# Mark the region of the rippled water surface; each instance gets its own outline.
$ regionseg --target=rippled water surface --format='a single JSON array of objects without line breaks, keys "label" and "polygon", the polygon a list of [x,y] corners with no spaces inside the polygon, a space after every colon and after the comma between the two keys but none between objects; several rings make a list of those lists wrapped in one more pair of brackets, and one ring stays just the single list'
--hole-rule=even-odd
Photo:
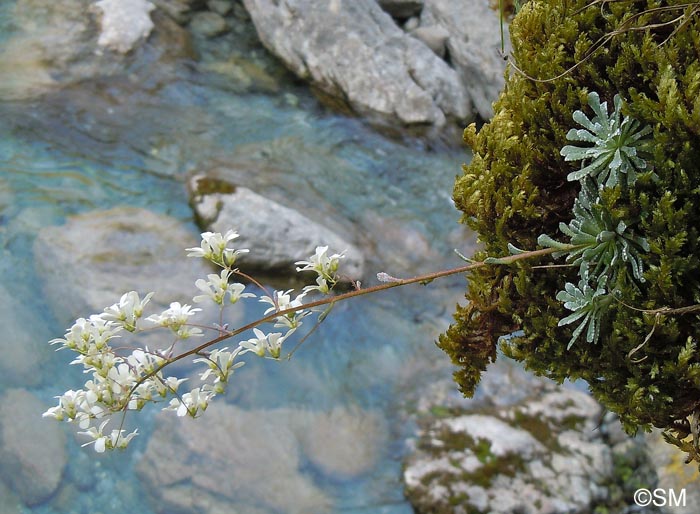
[{"label": "rippled water surface", "polygon": [[[237,87],[191,63],[164,70],[153,69],[56,88],[37,99],[0,101],[0,239],[3,248],[0,281],[26,313],[36,337],[59,337],[65,328],[51,318],[51,307],[42,300],[40,280],[34,274],[33,238],[41,227],[63,224],[73,214],[125,205],[142,207],[176,217],[197,233],[186,190],[186,177],[197,171],[223,170],[241,183],[318,218],[329,211],[334,229],[351,231],[366,249],[370,268],[407,274],[460,264],[452,252],[464,234],[455,222],[459,218],[450,201],[451,184],[465,156],[464,151],[433,149],[417,141],[400,142],[384,137],[361,122],[325,111],[306,89],[279,71],[276,88]],[[321,409],[345,406],[376,410],[385,416],[390,437],[374,468],[357,479],[341,481],[319,474],[314,481],[332,498],[337,512],[404,513],[413,511],[403,498],[400,475],[403,440],[411,427],[404,427],[405,394],[449,372],[445,358],[432,343],[447,322],[464,283],[457,277],[431,288],[411,288],[340,305],[288,364],[253,363],[239,392],[226,400],[245,408],[278,407]],[[58,494],[51,500],[26,512],[103,513],[152,512],[133,470],[146,445],[154,411],[144,415],[143,435],[128,452],[95,458],[70,437],[71,461]],[[66,367],[67,356],[51,354],[38,385],[29,388],[48,403],[52,396],[80,385],[81,371]],[[10,33],[8,2],[0,4],[0,48]],[[408,253],[403,230],[420,242]]]}]

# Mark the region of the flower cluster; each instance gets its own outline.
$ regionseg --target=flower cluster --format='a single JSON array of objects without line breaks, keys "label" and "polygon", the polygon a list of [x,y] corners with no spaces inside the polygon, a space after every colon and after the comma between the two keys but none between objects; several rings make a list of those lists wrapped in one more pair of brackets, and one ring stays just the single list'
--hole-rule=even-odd
[{"label": "flower cluster", "polygon": [[79,433],[89,436],[97,451],[101,452],[107,449],[124,448],[136,434],[136,430],[129,433],[122,429],[105,432],[109,419],[104,419],[97,428],[94,423],[116,412],[142,409],[145,404],[175,393],[183,380],[164,376],[161,371],[167,360],[163,355],[145,349],[134,349],[129,355],[118,355],[110,343],[114,339],[119,338],[122,331],[139,332],[138,322],[142,317],[144,308],[151,298],[151,292],[142,300],[136,292],[132,291],[123,295],[118,303],[106,308],[102,314],[93,315],[88,318],[80,318],[67,331],[64,337],[51,340],[51,344],[60,345],[59,349],[70,349],[78,354],[71,364],[80,364],[91,377],[85,384],[85,389],[70,390],[58,397],[58,405],[47,410],[43,416],[76,423],[84,431]]},{"label": "flower cluster", "polygon": [[[59,403],[45,412],[43,416],[77,424],[97,452],[125,448],[138,432],[122,429],[123,417],[127,411],[139,411],[149,403],[167,402],[164,410],[175,411],[178,416],[199,417],[216,395],[224,393],[233,373],[244,364],[239,358],[248,353],[265,358],[280,359],[283,344],[302,324],[302,319],[312,313],[303,307],[304,296],[313,291],[328,294],[339,279],[337,273],[342,254],[327,255],[328,247],[318,247],[309,260],[296,262],[298,271],[313,271],[317,274],[316,285],[306,286],[300,294],[293,295],[293,290],[271,292],[260,297],[258,301],[271,305],[258,322],[231,331],[221,323],[211,328],[217,332],[217,337],[194,348],[174,354],[175,343],[203,335],[202,327],[193,325],[193,319],[203,309],[173,301],[163,312],[144,317],[144,311],[154,293],[149,293],[142,299],[135,290],[124,294],[118,302],[106,308],[102,313],[79,319],[67,330],[63,338],[53,339],[50,343],[78,354],[71,364],[81,365],[90,378],[81,389],[69,390],[57,398]],[[195,287],[201,293],[193,297],[193,302],[204,306],[217,305],[223,318],[224,308],[236,304],[239,300],[256,297],[255,293],[245,292],[246,285],[231,280],[236,275],[248,277],[233,267],[239,256],[247,253],[248,249],[233,249],[229,244],[239,236],[233,230],[225,234],[205,232],[199,247],[187,248],[188,256],[203,258],[222,268],[220,272],[195,281]],[[126,334],[137,335],[145,330],[166,329],[175,340],[163,351],[152,351],[145,347],[128,351],[129,341],[113,347],[112,341]],[[200,384],[186,392],[180,392],[180,385],[187,380],[163,374],[164,369],[172,363],[188,356],[194,356],[193,363],[206,367],[199,375]],[[228,347],[209,349],[214,343],[239,335],[249,328],[253,329],[253,337],[240,341],[231,351]],[[267,322],[286,331],[267,333],[257,327]],[[110,416],[122,414],[118,429],[109,429]]]},{"label": "flower cluster", "polygon": [[317,247],[314,255],[307,261],[299,261],[295,263],[298,267],[296,268],[297,272],[312,271],[318,274],[315,286],[305,286],[304,292],[316,290],[326,294],[330,291],[337,282],[339,277],[337,273],[340,260],[344,258],[344,252],[327,256],[328,246]]}]

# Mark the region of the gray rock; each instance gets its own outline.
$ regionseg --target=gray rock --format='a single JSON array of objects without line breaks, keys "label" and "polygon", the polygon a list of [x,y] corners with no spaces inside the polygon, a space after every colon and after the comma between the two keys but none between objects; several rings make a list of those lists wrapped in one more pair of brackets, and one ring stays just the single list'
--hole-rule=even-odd
[{"label": "gray rock", "polygon": [[13,298],[12,294],[4,287],[0,285],[0,311],[2,319],[2,332],[0,336],[0,384],[7,386],[21,384],[27,386],[39,384],[43,379],[42,366],[52,352],[47,342],[48,338],[47,328],[26,309],[21,308]]},{"label": "gray rock", "polygon": [[419,27],[420,21],[418,17],[415,16],[410,18],[403,24],[403,30],[409,32]]},{"label": "gray rock", "polygon": [[420,14],[423,7],[424,1],[422,0],[378,0],[379,6],[394,18],[405,19]]},{"label": "gray rock", "polygon": [[4,514],[22,514],[22,502],[15,492],[10,489],[1,479],[0,482],[0,511]]},{"label": "gray rock", "polygon": [[[198,246],[199,236],[176,219],[142,209],[125,207],[86,213],[70,218],[65,225],[48,227],[39,232],[34,245],[35,255],[43,255],[37,262],[37,270],[43,281],[45,295],[58,320],[67,325],[77,318],[100,312],[117,301],[124,292],[135,290],[143,295],[151,291],[156,293],[147,308],[145,315],[165,309],[173,301],[192,304],[192,297],[200,292],[194,286],[194,281],[216,271],[201,259],[187,258],[185,248]],[[165,332],[156,331],[138,335],[137,341],[152,348],[161,348],[171,342]],[[218,321],[218,309],[206,309],[194,318],[198,323],[210,324]],[[241,319],[242,302],[238,302],[235,310],[226,310],[226,321],[233,325]]]},{"label": "gray rock", "polygon": [[223,17],[215,12],[209,11],[204,11],[194,15],[191,20],[189,26],[191,31],[196,35],[201,37],[212,38],[227,32],[229,29]]},{"label": "gray rock", "polygon": [[650,433],[644,434],[647,450],[658,476],[658,482],[657,487],[661,489],[665,499],[670,500],[670,490],[677,498],[684,493],[685,503],[676,505],[669,502],[666,506],[667,512],[674,514],[681,514],[686,512],[700,501],[700,471],[695,463],[685,464],[685,454],[665,441],[660,430],[655,429]]},{"label": "gray rock", "polygon": [[[339,408],[328,414],[286,408],[250,411],[218,402],[211,405],[204,416],[196,420],[177,418],[171,413],[161,413],[157,419],[157,427],[138,466],[138,473],[158,512],[177,512],[183,514],[209,512],[205,507],[217,498],[230,502],[227,512],[282,512],[293,514],[325,512],[330,506],[330,500],[314,482],[313,475],[304,471],[307,459],[320,471],[336,478],[350,478],[371,468],[379,449],[383,447],[386,435],[383,421],[375,414]],[[335,426],[337,438],[331,437]]]},{"label": "gray rock", "polygon": [[263,44],[281,59],[298,76],[310,80],[321,92],[348,104],[350,108],[374,122],[395,124],[444,126],[448,120],[457,120],[461,123],[472,118],[471,106],[457,73],[419,41],[404,33],[374,0],[358,0],[351,2],[336,0],[292,0],[284,2],[269,0],[243,0]]},{"label": "gray rock", "polygon": [[[11,26],[15,28],[0,48],[0,99],[24,99],[39,96],[57,88],[91,78],[108,76],[124,72],[135,57],[133,50],[142,45],[151,45],[158,55],[165,57],[186,55],[190,49],[185,47],[186,39],[178,36],[179,27],[163,16],[148,17],[152,5],[144,0],[132,0],[123,3],[119,0],[104,0],[97,4],[90,0],[58,0],[47,2],[40,0],[18,0],[12,12]],[[155,37],[146,38],[151,31]]]},{"label": "gray rock", "polygon": [[614,472],[611,450],[595,427],[595,420],[600,414],[600,407],[585,393],[569,389],[558,389],[548,385],[544,394],[507,407],[482,408],[478,414],[452,409],[439,417],[423,421],[416,452],[407,459],[404,474],[408,497],[418,512],[431,512],[546,513],[587,513],[608,499],[607,485],[612,479]]},{"label": "gray rock", "polygon": [[156,6],[179,24],[185,26],[191,18],[193,9],[195,5],[201,3],[201,0],[151,0]]},{"label": "gray rock", "polygon": [[[491,6],[489,0],[476,0],[469,3],[468,9],[464,4],[450,0],[425,0],[424,8],[421,14],[421,27],[441,26],[451,35],[447,38],[446,45],[452,65],[456,70],[471,102],[482,119],[489,119],[493,114],[492,104],[497,98],[504,85],[505,61],[500,51],[501,45],[499,15]],[[506,43],[505,52],[510,50],[508,30],[506,25],[504,38]]]},{"label": "gray rock", "polygon": [[99,17],[100,33],[97,42],[99,46],[124,54],[131,51],[150,35],[154,25],[150,17],[150,12],[156,7],[147,0],[100,0],[93,5],[102,13]]},{"label": "gray rock", "polygon": [[207,3],[207,7],[212,11],[222,16],[226,16],[232,11],[233,7],[231,1],[227,0],[209,0]]},{"label": "gray rock", "polygon": [[21,498],[26,505],[31,506],[39,504],[51,497],[59,485],[67,460],[67,455],[65,447],[66,439],[62,426],[55,422],[40,419],[47,406],[28,391],[21,389],[12,389],[5,392],[0,400],[0,475]]},{"label": "gray rock", "polygon": [[191,179],[192,202],[198,217],[205,226],[212,231],[224,233],[233,228],[240,236],[235,245],[240,248],[248,248],[250,252],[241,258],[241,264],[258,270],[293,273],[296,261],[303,260],[314,254],[317,246],[328,246],[331,253],[346,251],[346,257],[342,262],[341,273],[350,280],[361,279],[364,269],[364,260],[360,250],[354,245],[324,226],[313,221],[294,209],[271,200],[243,187],[235,187],[228,193],[204,192],[200,186],[200,181],[205,182],[207,177],[197,175]]},{"label": "gray rock", "polygon": [[306,458],[321,472],[336,479],[350,480],[371,470],[386,446],[388,432],[385,420],[377,413],[368,412],[355,408],[337,407],[328,412],[299,411],[293,414],[291,426],[299,440]]},{"label": "gray rock", "polygon": [[425,44],[437,55],[442,58],[445,54],[445,44],[450,35],[449,31],[438,25],[433,26],[421,26],[410,32],[412,36],[414,36]]}]

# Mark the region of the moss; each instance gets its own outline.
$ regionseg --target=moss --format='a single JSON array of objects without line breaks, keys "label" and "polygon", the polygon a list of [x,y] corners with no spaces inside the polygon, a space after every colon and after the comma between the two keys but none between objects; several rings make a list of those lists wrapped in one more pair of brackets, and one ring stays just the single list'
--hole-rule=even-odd
[{"label": "moss", "polygon": [[516,410],[514,420],[510,423],[514,426],[524,429],[534,437],[539,442],[544,446],[553,452],[560,453],[565,451],[559,444],[556,435],[553,431],[551,426],[548,421],[540,417],[527,415],[520,411]]},{"label": "moss", "polygon": [[454,415],[454,409],[447,407],[438,405],[430,406],[430,414],[432,418],[445,418]]},{"label": "moss", "polygon": [[236,192],[236,186],[228,181],[213,177],[203,176],[198,176],[194,185],[194,190],[192,194],[204,196],[216,193],[225,194],[232,194]]},{"label": "moss", "polygon": [[[605,200],[617,213],[631,221],[650,243],[650,252],[642,254],[645,283],[620,288],[620,300],[639,309],[679,308],[700,303],[700,270],[699,247],[700,208],[700,16],[697,2],[684,10],[673,8],[681,2],[650,0],[592,3],[583,0],[532,0],[526,3],[510,25],[514,61],[520,70],[509,69],[504,92],[495,104],[495,117],[478,131],[472,124],[463,135],[475,157],[455,182],[454,201],[464,214],[462,220],[478,233],[485,249],[475,257],[508,255],[507,243],[533,250],[541,233],[557,236],[559,222],[568,222],[579,185],[565,178],[574,168],[560,156],[575,110],[586,110],[587,92],[596,91],[611,105],[615,93],[624,98],[624,113],[653,128],[653,157],[649,159],[658,180],[649,173],[643,174],[628,194],[611,193]],[[597,344],[576,343],[567,351],[572,327],[558,327],[558,321],[568,314],[555,297],[566,281],[576,283],[576,269],[540,267],[553,262],[546,257],[512,266],[483,267],[469,274],[468,305],[457,309],[454,323],[438,342],[460,368],[454,376],[464,394],[471,396],[483,370],[495,359],[499,337],[521,330],[501,345],[504,354],[524,363],[528,369],[560,382],[568,378],[587,380],[594,396],[618,416],[629,433],[653,425],[667,430],[690,415],[700,404],[700,360],[695,345],[700,338],[700,325],[695,314],[655,317],[613,302],[603,324],[601,341]],[[655,23],[656,28],[645,30],[622,30],[606,40],[614,30]],[[632,358],[627,355],[653,332],[652,336]],[[685,12],[685,24],[665,24]],[[597,40],[606,43],[590,54]]]},{"label": "moss", "polygon": [[499,476],[503,476],[514,477],[517,473],[525,470],[525,461],[519,454],[508,454],[500,457],[494,456],[474,472],[466,472],[461,474],[460,479],[463,482],[480,486],[484,488],[490,488],[494,479]]}]

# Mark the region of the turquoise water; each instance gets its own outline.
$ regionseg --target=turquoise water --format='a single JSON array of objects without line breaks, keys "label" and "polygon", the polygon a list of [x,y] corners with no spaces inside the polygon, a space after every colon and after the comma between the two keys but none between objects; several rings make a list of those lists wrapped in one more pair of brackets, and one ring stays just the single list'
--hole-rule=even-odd
[{"label": "turquoise water", "polygon": [[[431,146],[416,140],[395,141],[384,137],[356,119],[339,116],[323,108],[306,89],[278,70],[279,84],[274,92],[259,92],[252,88],[221,87],[221,77],[184,63],[174,70],[134,70],[139,81],[127,74],[53,89],[36,100],[0,100],[0,240],[2,251],[0,282],[31,320],[31,332],[44,340],[62,335],[65,328],[56,322],[41,294],[42,284],[34,272],[33,238],[41,227],[63,224],[73,214],[125,205],[142,207],[177,218],[197,234],[186,190],[186,177],[195,172],[225,168],[244,185],[317,217],[329,211],[337,227],[358,233],[368,256],[368,269],[406,275],[460,264],[451,249],[461,244],[456,212],[449,201],[452,182],[466,156],[463,151]],[[336,512],[400,514],[413,511],[403,497],[400,478],[404,439],[411,431],[404,423],[408,395],[437,377],[448,374],[447,358],[433,346],[463,288],[462,278],[454,278],[428,288],[414,287],[340,305],[289,363],[250,363],[244,387],[224,400],[245,408],[299,408],[323,410],[343,405],[382,412],[386,419],[390,438],[373,468],[356,479],[338,480],[314,471],[313,482],[332,498]],[[21,511],[39,513],[152,513],[133,468],[144,451],[156,409],[139,419],[142,435],[126,453],[95,457],[80,450],[78,443],[69,437],[70,462],[58,493],[47,503]],[[55,394],[81,385],[82,373],[65,365],[70,357],[49,352],[39,381],[28,388],[48,403]],[[414,252],[389,232],[405,227],[422,240]],[[7,36],[7,3],[0,10],[0,45]],[[375,219],[390,220],[384,228],[373,223]],[[250,308],[249,319],[260,313]]]}]

